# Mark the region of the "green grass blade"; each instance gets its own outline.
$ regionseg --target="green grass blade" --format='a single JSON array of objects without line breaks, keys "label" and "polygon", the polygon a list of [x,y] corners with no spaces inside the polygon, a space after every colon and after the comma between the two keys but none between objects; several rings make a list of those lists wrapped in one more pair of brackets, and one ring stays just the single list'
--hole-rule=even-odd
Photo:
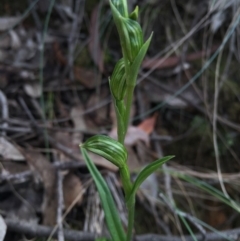
[{"label": "green grass blade", "polygon": [[196,186],[214,196],[224,203],[231,207],[238,212],[240,212],[240,204],[235,201],[229,197],[226,197],[222,192],[215,188],[203,181],[196,178],[190,177],[190,176],[175,172],[171,171],[170,170],[170,174],[177,177],[182,179]]},{"label": "green grass blade", "polygon": [[180,218],[182,221],[184,225],[187,229],[189,233],[194,241],[198,241],[194,233],[189,225],[187,221],[184,217],[180,216]]},{"label": "green grass blade", "polygon": [[93,178],[98,190],[100,197],[102,206],[103,206],[106,222],[113,241],[123,241],[126,239],[125,235],[118,212],[113,199],[110,191],[105,181],[100,173],[94,164],[89,157],[86,150],[84,148],[80,148],[87,166]]}]

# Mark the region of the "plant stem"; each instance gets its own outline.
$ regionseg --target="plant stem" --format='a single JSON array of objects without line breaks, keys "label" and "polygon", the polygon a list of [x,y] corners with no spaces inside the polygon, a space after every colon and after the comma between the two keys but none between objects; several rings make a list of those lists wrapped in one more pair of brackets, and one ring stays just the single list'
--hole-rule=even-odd
[{"label": "plant stem", "polygon": [[126,101],[126,105],[125,120],[125,135],[126,135],[128,127],[129,121],[130,121],[131,105],[132,107],[133,94],[135,86],[129,85],[127,86]]},{"label": "plant stem", "polygon": [[123,115],[125,112],[125,105],[123,100],[117,101],[119,100],[115,100],[115,104],[114,104],[116,116],[117,116],[117,126],[118,140],[120,143],[124,145],[125,131],[125,125]]},{"label": "plant stem", "polygon": [[124,7],[124,16],[127,17],[128,17],[128,5],[127,0],[122,0],[122,3]]},{"label": "plant stem", "polygon": [[128,221],[127,236],[126,241],[131,241],[132,237],[132,233],[134,225],[135,208],[135,194],[132,199],[127,206],[128,206]]},{"label": "plant stem", "polygon": [[125,195],[125,199],[128,200],[130,196],[132,189],[132,183],[131,181],[129,168],[126,163],[124,167],[123,167],[119,170],[120,172],[120,176],[122,183]]}]

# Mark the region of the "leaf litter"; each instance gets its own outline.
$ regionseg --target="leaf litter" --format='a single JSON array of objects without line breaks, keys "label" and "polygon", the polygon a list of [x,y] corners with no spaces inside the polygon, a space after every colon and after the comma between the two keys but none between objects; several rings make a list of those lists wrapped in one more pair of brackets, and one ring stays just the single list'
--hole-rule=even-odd
[{"label": "leaf litter", "polygon": [[[120,48],[113,29],[101,20],[109,15],[107,5],[86,1],[86,8],[82,22],[81,16],[76,14],[72,1],[63,1],[56,3],[46,35],[42,70],[39,64],[42,47],[42,27],[44,23],[43,14],[47,13],[49,4],[46,0],[41,2],[21,24],[15,25],[21,21],[21,17],[11,4],[4,5],[5,14],[0,13],[0,87],[6,96],[7,104],[0,102],[1,110],[6,106],[9,110],[9,116],[2,116],[0,122],[0,212],[0,240],[4,238],[6,227],[3,220],[10,219],[29,221],[32,225],[41,224],[55,226],[58,205],[57,192],[57,173],[60,168],[63,175],[63,190],[65,210],[70,209],[63,222],[64,228],[91,231],[101,234],[106,233],[103,221],[103,214],[95,189],[86,185],[91,179],[80,154],[78,145],[94,134],[106,134],[116,139],[116,120],[112,113],[110,102],[110,94],[107,83]],[[172,8],[169,3],[157,5],[156,1],[150,1],[141,14],[141,20],[146,29],[154,29],[154,38],[147,57],[142,66],[144,78],[137,86],[144,94],[144,98],[135,98],[132,110],[132,121],[126,137],[126,144],[129,154],[128,160],[133,178],[144,166],[161,155],[154,148],[156,141],[164,154],[176,154],[179,167],[171,163],[170,168],[176,171],[180,169],[187,173],[192,169],[201,175],[201,169],[211,179],[211,173],[216,170],[211,137],[211,120],[213,85],[215,66],[209,68],[201,80],[183,92],[183,96],[173,97],[189,80],[215,52],[221,42],[221,35],[230,21],[230,8],[237,9],[233,3],[222,3],[217,6],[206,24],[201,26],[198,33],[189,37],[196,48],[188,48],[186,40],[183,47],[177,48],[165,59],[160,52],[164,46],[172,46],[184,37],[172,13]],[[203,220],[217,228],[226,224],[229,229],[236,227],[237,221],[234,213],[222,206],[218,200],[211,203],[205,202],[210,198],[191,185],[174,178],[168,184],[166,174],[158,173],[151,177],[141,186],[144,196],[138,196],[141,204],[156,220],[156,225],[149,221],[141,224],[142,217],[137,220],[136,233],[158,232],[164,235],[163,225],[170,227],[171,235],[179,235],[172,219],[172,213],[158,198],[159,190],[172,193],[174,200],[190,213],[199,210],[198,216],[204,216]],[[240,89],[238,80],[239,72],[238,63],[228,53],[234,52],[237,57],[237,45],[233,35],[229,49],[226,47],[223,60],[223,66],[230,66],[223,75],[218,112],[220,120],[226,120],[219,125],[220,151],[225,180],[232,173],[238,171],[238,164],[232,161],[231,155],[235,156],[234,160],[239,160],[239,115],[238,90]],[[116,167],[104,159],[90,153],[91,157],[108,182],[124,221],[125,213],[120,204],[123,200]],[[210,11],[206,4],[200,3],[197,7],[189,1],[182,3],[176,0],[176,5],[185,26],[190,31],[189,24],[194,23],[194,16]],[[69,38],[74,21],[78,21],[76,33],[73,65],[69,67],[69,50],[67,46],[72,46]],[[238,179],[234,177],[227,185],[228,191],[232,197],[238,198]],[[209,30],[215,33],[212,39],[212,45],[204,46],[200,40],[204,30],[208,39]],[[164,108],[156,110],[153,115],[143,116],[148,109],[165,102]],[[155,20],[157,24],[146,19],[149,13],[160,18]],[[203,209],[206,205],[219,210],[207,212]],[[154,199],[155,211],[151,211],[150,196]],[[195,122],[199,131],[189,130]],[[75,78],[69,79],[70,71],[74,73]],[[43,80],[39,80],[39,71],[43,73]],[[20,234],[14,241],[25,238]],[[21,104],[20,97],[24,100],[26,106]],[[232,218],[229,222],[227,218],[230,213]],[[149,230],[143,230],[150,224]],[[213,218],[217,213],[220,218]],[[164,33],[170,30],[167,37]],[[131,1],[131,6],[137,2]],[[162,227],[157,218],[163,223]]]}]

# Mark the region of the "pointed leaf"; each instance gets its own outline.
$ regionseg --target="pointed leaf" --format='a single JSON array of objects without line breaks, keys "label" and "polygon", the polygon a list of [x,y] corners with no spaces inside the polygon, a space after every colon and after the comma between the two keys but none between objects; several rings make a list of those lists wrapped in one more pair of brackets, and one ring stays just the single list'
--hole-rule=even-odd
[{"label": "pointed leaf", "polygon": [[174,157],[175,156],[167,156],[155,161],[144,168],[139,174],[133,185],[131,193],[131,198],[133,195],[134,197],[136,193],[141,184],[145,181],[148,176],[150,175],[166,162]]},{"label": "pointed leaf", "polygon": [[[135,59],[130,68],[129,74],[131,77],[131,79],[127,80],[127,85],[130,85],[135,86],[138,73],[140,67],[143,60],[145,56],[151,41],[152,37],[153,34],[152,33],[148,40],[144,43]],[[134,80],[134,84],[133,82]]]},{"label": "pointed leaf", "polygon": [[139,9],[137,5],[136,7],[132,13],[130,15],[129,13],[129,18],[136,21],[138,20]]},{"label": "pointed leaf", "polygon": [[124,143],[124,139],[126,132],[125,126],[124,123],[125,109],[125,105],[124,100],[119,100],[121,101],[116,100],[114,103],[115,110],[117,118],[117,125],[118,137],[118,141],[122,143]]},{"label": "pointed leaf", "polygon": [[124,27],[126,32],[123,36],[127,39],[125,41],[128,46],[130,46],[130,52],[127,52],[127,56],[129,61],[132,62],[134,61],[140,50],[143,44],[143,35],[142,30],[138,22],[128,18],[122,18],[123,25],[123,29]]},{"label": "pointed leaf", "polygon": [[127,35],[127,31],[126,30],[123,26],[122,16],[111,0],[110,1],[110,5],[112,13],[114,20],[115,23],[117,28],[120,39],[122,50],[123,54],[127,56],[127,53],[130,52],[130,46],[128,46],[126,42],[127,40],[125,36],[123,35]]},{"label": "pointed leaf", "polygon": [[96,167],[89,157],[86,150],[84,148],[80,148],[87,166],[93,178],[98,190],[100,197],[102,206],[103,206],[106,222],[113,241],[124,241],[125,239],[125,235],[117,209],[112,197],[112,195],[106,183],[101,174]]},{"label": "pointed leaf", "polygon": [[107,136],[101,135],[95,135],[87,140],[85,143],[80,145],[82,147],[88,150],[105,158],[112,163],[120,168],[122,168],[125,164],[127,160],[127,151],[125,147],[119,142]]}]

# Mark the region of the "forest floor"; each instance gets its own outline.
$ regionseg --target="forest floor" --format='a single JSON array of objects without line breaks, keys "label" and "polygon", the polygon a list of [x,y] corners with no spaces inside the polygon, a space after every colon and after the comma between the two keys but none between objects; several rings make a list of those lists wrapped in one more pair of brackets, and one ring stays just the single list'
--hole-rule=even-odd
[{"label": "forest floor", "polygon": [[[65,240],[83,240],[94,241],[96,237],[106,237],[108,234],[98,193],[80,152],[78,145],[93,135],[102,134],[113,136],[116,131],[116,121],[111,100],[108,81],[116,62],[121,56],[121,49],[109,6],[108,1],[84,0],[27,0],[15,1],[1,0],[0,9],[0,192],[0,241],[41,240],[60,240],[64,231]],[[154,32],[152,41],[139,73],[132,112],[132,120],[127,135],[125,144],[129,153],[128,161],[133,179],[145,165],[165,155],[176,155],[163,168],[148,178],[137,195],[137,201],[134,233],[137,241],[160,240],[236,240],[240,235],[239,225],[240,197],[240,70],[239,21],[240,1],[211,0],[197,1],[190,0],[132,1],[128,3],[131,10],[138,3],[140,10],[140,22],[146,39]],[[122,193],[122,187],[116,167],[101,157],[90,154],[93,161],[101,172],[109,186],[122,218],[122,223],[126,226],[127,214]]]}]

